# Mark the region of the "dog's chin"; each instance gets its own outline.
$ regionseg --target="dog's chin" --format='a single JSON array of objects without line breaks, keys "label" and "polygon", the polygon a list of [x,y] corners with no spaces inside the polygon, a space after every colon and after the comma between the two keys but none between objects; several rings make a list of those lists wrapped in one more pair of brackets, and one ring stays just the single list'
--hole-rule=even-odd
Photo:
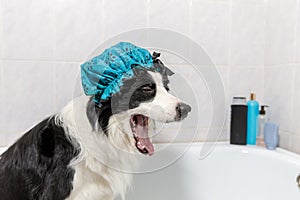
[{"label": "dog's chin", "polygon": [[150,118],[144,115],[138,114],[132,114],[130,118],[130,124],[133,135],[133,136],[135,139],[135,145],[138,151],[145,155],[149,155],[150,156],[154,154],[154,147],[149,137],[149,122]]}]

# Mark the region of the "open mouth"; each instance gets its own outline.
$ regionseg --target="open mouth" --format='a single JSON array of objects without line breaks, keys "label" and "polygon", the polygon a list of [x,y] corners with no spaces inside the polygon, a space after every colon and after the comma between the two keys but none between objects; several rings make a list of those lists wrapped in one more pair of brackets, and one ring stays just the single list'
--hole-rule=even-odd
[{"label": "open mouth", "polygon": [[135,138],[135,144],[137,149],[142,153],[146,155],[153,155],[154,151],[154,147],[152,143],[149,138],[148,132],[148,128],[149,118],[143,115],[137,114],[139,115],[132,115],[130,119],[130,123],[134,138]]}]

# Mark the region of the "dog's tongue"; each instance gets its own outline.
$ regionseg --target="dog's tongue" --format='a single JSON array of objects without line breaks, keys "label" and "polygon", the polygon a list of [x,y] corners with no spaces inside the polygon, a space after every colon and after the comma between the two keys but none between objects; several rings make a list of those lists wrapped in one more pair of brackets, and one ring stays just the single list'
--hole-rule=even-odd
[{"label": "dog's tongue", "polygon": [[148,133],[148,118],[141,115],[137,115],[136,118],[136,133],[138,137],[137,143],[136,144],[138,149],[143,153],[148,153],[150,156],[153,155],[154,151],[154,147],[149,138]]}]

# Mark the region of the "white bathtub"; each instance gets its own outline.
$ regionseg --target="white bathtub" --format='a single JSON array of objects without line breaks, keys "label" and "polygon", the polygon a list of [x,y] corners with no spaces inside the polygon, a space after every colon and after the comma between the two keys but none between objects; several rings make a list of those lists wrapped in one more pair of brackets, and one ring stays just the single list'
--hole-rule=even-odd
[{"label": "white bathtub", "polygon": [[[229,144],[219,143],[209,155],[204,159],[199,159],[199,156],[201,144],[194,144],[186,151],[182,157],[172,164],[165,168],[154,172],[134,175],[134,184],[133,188],[126,197],[126,200],[228,200],[300,200],[300,190],[296,183],[296,179],[300,172],[300,156],[281,149],[274,151],[270,151],[262,148],[254,147],[227,145]],[[142,163],[141,168],[147,170],[154,167],[149,168],[149,164],[154,166],[163,166],[175,157],[173,155],[180,155],[188,145],[182,144],[173,144],[168,146],[165,150]],[[157,150],[163,145],[156,145]],[[161,165],[158,163],[165,163]],[[0,152],[4,149],[0,149]]]},{"label": "white bathtub", "polygon": [[[178,161],[166,168],[152,173],[134,175],[134,188],[127,196],[126,200],[225,200],[300,200],[300,190],[296,183],[296,179],[300,172],[300,156],[281,149],[272,151],[257,147],[238,146],[225,144],[217,144],[213,151],[203,160],[199,160],[200,144],[194,144]],[[182,150],[187,145],[172,145],[167,150],[170,155]],[[157,159],[152,159],[156,162],[163,162],[167,159],[168,153]],[[142,165],[141,168],[148,166]]]}]

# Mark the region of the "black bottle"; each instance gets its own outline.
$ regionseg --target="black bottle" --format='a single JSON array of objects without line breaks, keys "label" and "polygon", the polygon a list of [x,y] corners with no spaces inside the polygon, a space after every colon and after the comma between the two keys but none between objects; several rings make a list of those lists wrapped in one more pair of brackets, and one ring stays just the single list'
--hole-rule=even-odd
[{"label": "black bottle", "polygon": [[233,100],[231,107],[231,115],[230,134],[230,144],[246,145],[247,141],[247,108],[246,97],[234,97]]}]

